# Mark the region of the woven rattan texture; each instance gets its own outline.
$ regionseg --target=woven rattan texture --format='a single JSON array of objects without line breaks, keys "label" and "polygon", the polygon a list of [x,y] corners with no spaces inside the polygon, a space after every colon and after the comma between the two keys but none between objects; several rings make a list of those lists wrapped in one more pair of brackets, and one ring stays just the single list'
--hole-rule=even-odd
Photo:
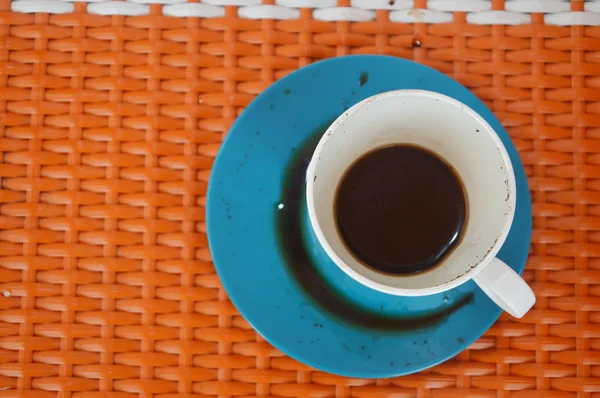
[{"label": "woven rattan texture", "polygon": [[[530,26],[468,25],[464,13],[454,12],[453,24],[390,24],[387,11],[377,11],[376,22],[328,22],[312,20],[312,10],[302,9],[300,19],[284,21],[239,19],[236,7],[225,7],[225,16],[211,19],[165,17],[159,5],[150,5],[150,15],[133,17],[88,15],[85,4],[77,3],[73,14],[13,14],[8,0],[0,0],[0,289],[0,370],[0,397],[231,397],[530,397],[600,397],[600,27],[544,25],[544,14],[533,14]],[[319,372],[288,358],[257,335],[232,306],[215,273],[206,241],[205,197],[211,166],[223,136],[244,107],[273,81],[302,66],[323,58],[356,53],[390,54],[427,64],[459,80],[486,102],[506,126],[524,162],[532,192],[535,228],[530,259],[525,274],[539,297],[535,309],[519,322],[504,315],[483,338],[456,358],[421,374],[387,380],[352,380]],[[571,3],[574,11],[583,4]]]}]

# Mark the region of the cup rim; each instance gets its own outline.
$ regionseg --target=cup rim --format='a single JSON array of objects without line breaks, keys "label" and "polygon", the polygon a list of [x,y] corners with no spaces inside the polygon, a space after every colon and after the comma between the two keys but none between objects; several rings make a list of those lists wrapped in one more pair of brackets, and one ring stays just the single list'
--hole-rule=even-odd
[{"label": "cup rim", "polygon": [[[402,89],[376,94],[359,102],[344,112],[327,128],[314,151],[306,171],[306,196],[309,220],[317,238],[326,253],[341,270],[358,282],[370,288],[385,293],[402,296],[421,296],[444,292],[468,281],[477,275],[497,254],[508,236],[514,217],[516,205],[516,183],[512,163],[505,147],[497,133],[484,118],[467,105],[451,97],[433,91],[413,89]],[[314,192],[314,178],[317,165],[320,160],[320,156],[331,134],[335,130],[349,117],[368,105],[394,97],[407,97],[417,96],[426,97],[445,102],[456,107],[460,111],[466,113],[480,124],[497,147],[507,169],[510,206],[504,225],[493,246],[479,262],[459,276],[443,283],[425,288],[409,289],[391,286],[380,283],[366,277],[344,262],[332,248],[329,244],[319,224],[315,209]],[[404,276],[390,276],[390,278],[401,278]]]}]

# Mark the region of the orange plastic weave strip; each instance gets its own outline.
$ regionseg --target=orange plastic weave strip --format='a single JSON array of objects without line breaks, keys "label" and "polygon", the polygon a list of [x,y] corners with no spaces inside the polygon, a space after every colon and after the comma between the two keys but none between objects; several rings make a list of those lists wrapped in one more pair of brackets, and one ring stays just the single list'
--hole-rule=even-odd
[{"label": "orange plastic weave strip", "polygon": [[[89,15],[83,3],[76,3],[74,13],[60,15],[12,13],[9,0],[0,0],[0,288],[0,382],[0,397],[136,398],[141,397],[379,397],[600,398],[600,27],[545,25],[543,14],[532,14],[532,25],[468,25],[465,13],[455,12],[453,24],[402,24],[389,22],[388,11],[378,11],[373,22],[329,22],[312,20],[311,10],[302,9],[298,20],[279,21],[238,19],[235,7],[226,6],[224,17],[207,19],[163,17],[160,4],[150,6],[150,15],[132,17]],[[205,227],[205,195],[211,167],[223,136],[246,105],[275,80],[318,59],[356,53],[390,54],[427,64],[462,82],[489,105],[505,125],[525,164],[533,199],[534,227],[532,250],[525,276],[537,293],[538,304],[523,320],[503,316],[478,342],[452,360],[419,374],[388,380],[358,380],[334,376],[304,366],[271,347],[243,319],[228,300],[211,263]]]}]

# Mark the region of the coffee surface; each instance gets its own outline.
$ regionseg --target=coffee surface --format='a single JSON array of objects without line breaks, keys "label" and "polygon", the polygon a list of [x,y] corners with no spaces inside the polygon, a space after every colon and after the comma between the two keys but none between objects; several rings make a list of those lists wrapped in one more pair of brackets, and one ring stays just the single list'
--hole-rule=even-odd
[{"label": "coffee surface", "polygon": [[460,240],[466,222],[467,212],[467,200],[461,180],[452,168],[442,159],[432,152],[413,145],[395,145],[376,149],[362,156],[350,166],[341,180],[336,196],[334,210],[339,231],[349,249],[359,261],[378,271],[391,274],[410,274],[424,271],[436,266],[447,256]]}]

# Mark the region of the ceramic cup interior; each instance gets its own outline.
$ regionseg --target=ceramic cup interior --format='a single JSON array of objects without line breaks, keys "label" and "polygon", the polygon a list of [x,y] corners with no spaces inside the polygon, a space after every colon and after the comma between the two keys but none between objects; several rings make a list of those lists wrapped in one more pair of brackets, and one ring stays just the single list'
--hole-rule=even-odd
[{"label": "ceramic cup interior", "polygon": [[[442,94],[419,90],[400,90],[383,93],[366,99],[349,109],[336,120],[324,134],[315,151],[307,171],[307,199],[310,221],[321,244],[327,253],[342,270],[362,284],[387,293],[412,296],[432,294],[452,288],[471,278],[495,256],[508,234],[513,218],[516,200],[515,178],[509,157],[499,138],[489,124],[468,106]],[[377,148],[395,144],[410,144],[423,147],[435,153],[452,166],[461,178],[466,192],[468,215],[461,241],[440,264],[424,272],[407,275],[392,275],[379,272],[360,262],[347,248],[337,229],[334,209],[336,192],[342,177],[351,164],[364,154]]]}]

